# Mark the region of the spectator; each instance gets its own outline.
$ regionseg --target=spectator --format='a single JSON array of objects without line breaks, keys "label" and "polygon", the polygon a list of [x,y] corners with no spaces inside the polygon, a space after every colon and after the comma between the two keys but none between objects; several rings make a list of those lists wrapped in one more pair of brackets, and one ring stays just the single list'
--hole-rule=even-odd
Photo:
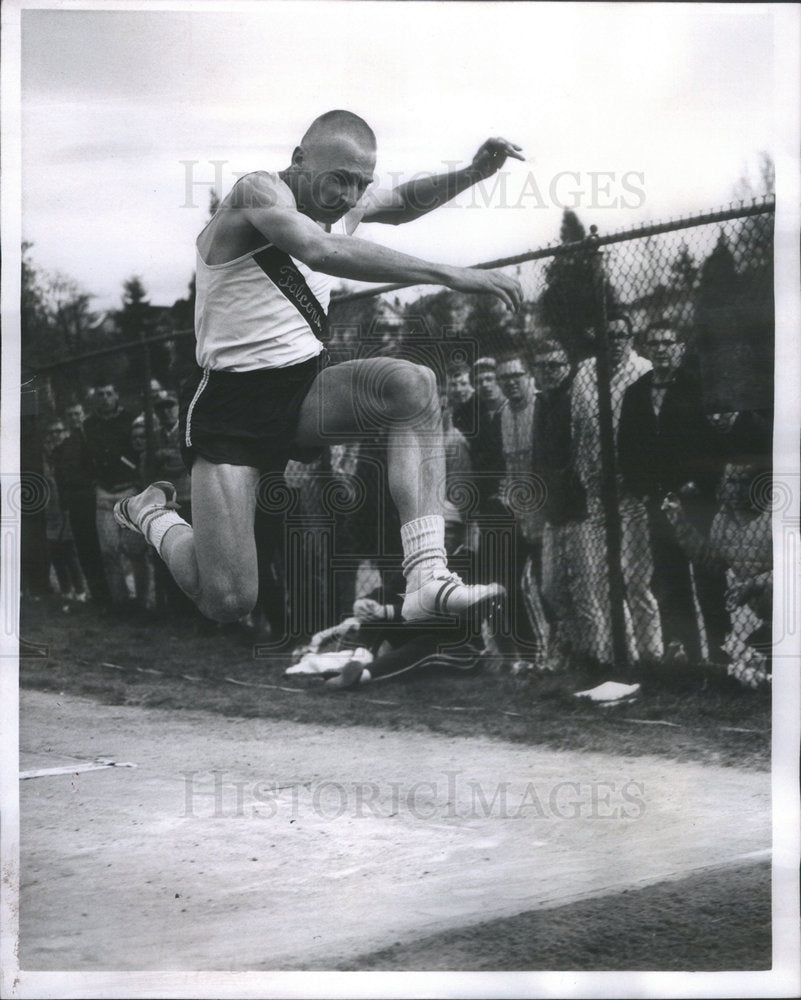
[{"label": "spectator", "polygon": [[54,421],[46,429],[43,450],[43,473],[48,483],[49,490],[46,511],[46,530],[49,558],[55,572],[61,596],[81,602],[87,601],[86,583],[80,566],[71,531],[69,513],[62,507],[57,486],[53,456],[55,451],[68,435],[65,425],[62,421]]},{"label": "spectator", "polygon": [[475,435],[477,424],[477,415],[475,391],[471,381],[470,366],[465,362],[455,362],[448,366],[446,377],[446,386],[448,403],[450,407],[453,426],[464,434],[469,440]]},{"label": "spectator", "polygon": [[[135,596],[141,607],[147,601],[149,579],[146,544],[142,536],[124,529],[117,524],[113,515],[114,503],[125,497],[135,495],[138,489],[138,467],[131,440],[132,415],[121,406],[115,386],[111,382],[101,381],[95,387],[94,397],[96,410],[84,423],[87,451],[93,466],[96,484],[96,523],[103,565],[112,605],[116,607],[127,607],[131,596]],[[126,578],[131,569],[135,594],[131,595]]]},{"label": "spectator", "polygon": [[709,438],[710,450],[710,459],[708,473],[715,490],[719,484],[726,464],[732,462],[756,461],[766,468],[770,468],[772,449],[772,416],[769,411],[749,410],[718,413],[709,413],[706,418],[710,428]]},{"label": "spectator", "polygon": [[65,422],[69,436],[77,433],[78,436],[83,437],[83,425],[86,418],[83,406],[80,402],[76,402],[69,405],[65,410]]},{"label": "spectator", "polygon": [[479,420],[483,417],[491,417],[500,411],[504,403],[504,397],[497,379],[497,363],[495,358],[487,356],[477,359],[473,367],[475,386],[479,409]]},{"label": "spectator", "polygon": [[646,505],[654,564],[653,587],[659,607],[667,658],[680,662],[687,659],[697,663],[702,659],[701,638],[695,608],[693,581],[690,561],[679,545],[661,507],[663,497],[671,492],[688,499],[697,493],[708,449],[707,434],[708,425],[702,409],[700,385],[683,366],[684,345],[678,331],[668,322],[660,321],[650,325],[646,333],[646,345],[654,368],[626,389],[623,398],[618,434],[619,463],[625,487]]},{"label": "spectator", "polygon": [[474,515],[475,562],[473,576],[476,582],[488,583],[497,578],[497,530],[499,517],[505,521],[506,513],[499,503],[499,498],[504,471],[501,436],[500,412],[505,404],[505,397],[497,380],[497,363],[493,357],[478,358],[474,366],[474,374],[478,408],[476,434],[467,440],[473,469],[473,482],[475,490]]},{"label": "spectator", "polygon": [[468,673],[487,661],[489,652],[481,636],[462,624],[458,626],[406,623],[400,620],[401,603],[380,590],[354,602],[352,619],[347,620],[355,623],[344,637],[344,643],[357,644],[369,650],[373,657],[368,665],[354,658],[345,663],[340,672],[325,682],[330,688],[347,688],[366,681],[388,680],[400,677],[407,678],[414,672],[439,669]]},{"label": "spectator", "polygon": [[[179,406],[177,395],[162,388],[159,396],[153,399],[154,415],[153,439],[154,449],[150,464],[151,476],[157,480],[166,480],[174,485],[182,517],[191,525],[191,481],[181,455],[181,443],[178,421]],[[161,560],[157,559],[151,562],[154,584],[154,601],[157,608],[168,608],[171,612],[194,617],[194,604],[179,588]],[[135,450],[144,446],[145,421],[143,415],[135,420],[132,428]],[[144,465],[144,452],[141,460]]]},{"label": "spectator", "polygon": [[[696,530],[705,536],[710,531],[726,466],[730,463],[742,465],[752,463],[765,470],[771,469],[773,424],[771,411],[748,410],[707,414],[709,451],[709,457],[705,474],[699,478],[699,495],[686,504],[686,515],[690,517]],[[723,571],[713,563],[694,563],[695,581],[705,618],[710,662],[728,662],[731,649],[726,577]]]},{"label": "spectator", "polygon": [[726,639],[726,647],[733,657],[729,672],[751,684],[769,675],[772,638],[772,541],[770,508],[755,503],[755,484],[766,469],[767,465],[733,462],[727,464],[717,492],[719,508],[712,522],[708,538],[703,537],[688,518],[678,497],[670,493],[663,501],[662,508],[675,533],[678,542],[695,565],[706,565],[727,572],[726,606],[730,616],[730,632]]},{"label": "spectator", "polygon": [[87,582],[92,599],[101,606],[108,606],[110,599],[108,587],[104,573],[96,523],[96,495],[93,465],[88,451],[84,429],[85,416],[82,404],[77,401],[66,408],[65,422],[69,432],[52,452],[52,460],[62,506],[68,513],[75,546],[83,574]]},{"label": "spectator", "polygon": [[154,479],[170,481],[175,486],[182,517],[191,524],[191,480],[181,455],[181,440],[179,426],[179,406],[177,394],[164,390],[163,395],[153,403],[158,425],[154,429],[155,444],[154,465]]},{"label": "spectator", "polygon": [[453,425],[447,394],[442,394],[440,398],[442,417],[446,473],[445,495],[443,499],[443,513],[446,533],[445,546],[449,555],[461,551],[475,551],[477,543],[474,537],[467,533],[472,530],[468,520],[470,502],[469,485],[472,481],[472,461],[468,444],[463,434]]},{"label": "spectator", "polygon": [[575,529],[587,516],[585,491],[576,475],[573,464],[570,393],[573,373],[567,353],[558,341],[544,340],[537,345],[533,361],[534,372],[539,390],[535,402],[532,469],[541,480],[544,490],[544,515],[542,588],[552,625],[551,659],[557,645],[563,649],[581,643],[577,627],[573,594],[574,582],[587,568],[578,561]]},{"label": "spectator", "polygon": [[[683,499],[683,512],[703,538],[708,535],[718,508],[718,493],[726,465],[731,462],[741,463],[757,461],[764,467],[770,468],[772,445],[772,420],[769,412],[752,411],[708,413],[703,438],[706,451],[692,490],[687,492]],[[726,605],[726,575],[719,565],[706,560],[693,563],[694,582],[697,598],[702,611],[709,662],[727,663],[726,640],[731,625]]]},{"label": "spectator", "polygon": [[136,464],[137,470],[137,475],[139,482],[143,482],[146,477],[147,445],[146,422],[144,416],[138,416],[132,421],[131,428],[131,444],[132,456]]},{"label": "spectator", "polygon": [[501,446],[504,463],[504,476],[501,486],[501,501],[513,518],[513,550],[501,563],[506,569],[505,578],[501,579],[512,598],[513,643],[518,659],[516,669],[541,668],[547,655],[548,626],[540,596],[542,581],[543,489],[533,473],[533,448],[536,387],[527,366],[520,353],[498,359],[497,378],[507,401],[499,413]]},{"label": "spectator", "polygon": [[167,390],[162,385],[160,381],[156,378],[151,378],[149,385],[150,396],[152,405],[156,407],[160,401],[164,399],[168,394]]},{"label": "spectator", "polygon": [[[151,378],[149,382],[149,388],[148,393],[150,402],[152,417],[152,428],[154,435],[158,432],[159,426],[158,407],[160,402],[169,394],[160,381],[156,378]],[[145,404],[145,408],[134,418],[138,420],[141,419],[146,427],[146,415],[147,409]],[[142,394],[144,404],[144,394]]]},{"label": "spectator", "polygon": [[[361,646],[369,650],[373,657],[368,666],[356,659],[346,662],[339,673],[326,682],[331,688],[347,688],[371,679],[375,681],[409,675],[413,672],[435,669],[455,670],[464,674],[489,661],[494,650],[493,623],[491,615],[483,621],[479,632],[474,624],[449,622],[442,625],[404,622],[401,617],[402,605],[398,589],[385,584],[353,602],[352,615],[331,631],[345,647]],[[460,542],[459,532],[450,530],[446,519],[446,549],[455,566],[458,562]],[[447,437],[453,442],[459,442],[453,435],[446,434],[446,462],[450,455],[449,470],[454,471],[454,450],[448,448]],[[447,408],[447,396],[441,395],[443,411]],[[452,428],[463,441],[463,436]]]},{"label": "spectator", "polygon": [[[585,652],[600,663],[612,663],[611,615],[608,575],[608,556],[602,494],[599,406],[595,358],[588,358],[579,364],[572,392],[572,417],[576,470],[587,495],[588,517],[578,534],[584,572],[577,577],[575,594],[582,634],[587,640]],[[662,630],[658,604],[650,586],[654,570],[646,509],[641,500],[626,488],[622,476],[617,473],[617,486],[621,536],[621,569],[626,590],[625,609],[630,659],[634,662],[649,663],[659,662],[663,655]],[[628,316],[622,315],[608,322],[610,387],[613,431],[617,435],[625,390],[652,369],[651,362],[634,351],[633,332]]]},{"label": "spectator", "polygon": [[506,501],[508,507],[515,508],[515,516],[524,538],[532,543],[541,539],[543,518],[537,498],[525,503],[515,503],[515,498],[507,496],[513,485],[524,485],[528,491],[536,490],[536,485],[531,474],[532,459],[534,411],[536,388],[534,381],[521,355],[515,354],[499,360],[497,372],[498,381],[507,400],[500,413],[501,446],[504,462],[504,479],[503,488],[507,494]]}]

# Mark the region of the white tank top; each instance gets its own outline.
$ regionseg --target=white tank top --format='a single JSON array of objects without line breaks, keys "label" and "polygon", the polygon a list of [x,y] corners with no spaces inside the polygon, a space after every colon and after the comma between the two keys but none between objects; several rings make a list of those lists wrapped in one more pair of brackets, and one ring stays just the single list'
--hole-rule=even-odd
[{"label": "white tank top", "polygon": [[[197,251],[195,323],[197,363],[204,369],[236,371],[285,367],[301,363],[318,355],[323,349],[323,345],[298,307],[281,289],[291,282],[291,276],[274,273],[274,281],[253,257],[273,246],[266,240],[264,246],[224,264],[207,265]],[[322,308],[327,314],[332,281],[330,276],[313,271],[300,261],[289,258]],[[332,232],[346,234],[344,219],[332,226]]]}]

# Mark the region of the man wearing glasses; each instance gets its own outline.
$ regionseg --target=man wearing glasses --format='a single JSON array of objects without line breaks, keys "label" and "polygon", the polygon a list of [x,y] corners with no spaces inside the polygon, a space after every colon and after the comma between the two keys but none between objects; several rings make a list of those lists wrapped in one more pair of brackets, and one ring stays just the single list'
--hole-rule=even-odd
[{"label": "man wearing glasses", "polygon": [[[577,473],[587,493],[588,518],[578,535],[584,550],[584,573],[578,577],[576,590],[582,621],[591,640],[592,654],[600,663],[611,663],[612,647],[607,567],[608,559],[601,493],[601,455],[598,396],[595,358],[581,361],[573,384],[572,397],[573,440]],[[618,473],[617,480],[621,536],[621,567],[626,589],[626,612],[629,652],[633,661],[652,662],[660,660],[663,654],[662,633],[658,605],[651,588],[653,565],[646,512],[641,500],[628,491]],[[617,434],[626,389],[651,370],[653,364],[633,349],[634,332],[628,316],[622,314],[608,321],[609,368],[613,431]]]},{"label": "man wearing glasses", "polygon": [[548,624],[540,597],[544,516],[542,512],[545,491],[533,470],[533,450],[536,386],[523,357],[517,353],[497,359],[497,380],[507,401],[499,413],[504,472],[501,488],[501,501],[514,517],[514,555],[501,567],[507,592],[514,593],[512,616],[516,661],[512,668],[515,673],[543,666],[547,653]]},{"label": "man wearing glasses", "polygon": [[577,562],[577,528],[587,515],[585,490],[575,474],[572,441],[570,393],[574,372],[565,348],[556,340],[544,340],[537,345],[533,360],[533,368],[538,389],[534,414],[533,471],[542,481],[544,489],[543,515],[545,519],[542,558],[542,589],[552,623],[549,657],[568,647],[577,648],[585,634],[576,621],[575,581],[584,568]]}]

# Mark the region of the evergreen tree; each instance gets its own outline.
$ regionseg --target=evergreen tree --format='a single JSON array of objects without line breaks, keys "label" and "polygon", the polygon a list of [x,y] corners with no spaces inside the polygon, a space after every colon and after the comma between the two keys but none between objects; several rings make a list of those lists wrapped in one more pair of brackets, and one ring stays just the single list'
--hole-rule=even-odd
[{"label": "evergreen tree", "polygon": [[737,257],[726,234],[722,231],[713,251],[701,266],[696,305],[696,340],[707,408],[718,412],[750,409],[771,409],[773,396],[774,333],[774,314],[771,263],[751,259],[749,268],[743,256],[742,230],[735,230],[734,238]]},{"label": "evergreen tree", "polygon": [[188,292],[185,298],[176,299],[170,309],[173,325],[177,332],[191,330],[194,322],[194,311],[196,295],[196,278],[194,274],[188,284]]},{"label": "evergreen tree", "polygon": [[739,281],[735,259],[726,239],[725,232],[721,232],[714,250],[704,262],[701,268],[699,286],[699,306],[706,308],[716,308],[736,303],[739,288]]},{"label": "evergreen tree", "polygon": [[[580,246],[557,253],[545,269],[546,286],[539,299],[539,313],[542,321],[563,344],[574,361],[594,353],[594,327],[599,315],[599,306],[593,273],[592,251]],[[586,238],[585,230],[575,212],[565,208],[560,229],[560,238],[562,247],[582,241]],[[607,279],[604,283],[607,315],[612,315],[618,307],[617,295]]]},{"label": "evergreen tree", "polygon": [[428,335],[438,339],[445,337],[460,326],[460,321],[467,300],[463,294],[446,289],[442,289],[436,293],[423,295],[404,308],[405,328],[412,334],[418,338]]},{"label": "evergreen tree", "polygon": [[678,255],[671,267],[671,278],[673,287],[683,291],[691,291],[694,287],[696,278],[699,270],[689,249],[686,242],[682,242]]},{"label": "evergreen tree", "polygon": [[586,231],[575,212],[570,209],[564,209],[560,230],[560,243],[563,245],[583,241],[586,237]]}]

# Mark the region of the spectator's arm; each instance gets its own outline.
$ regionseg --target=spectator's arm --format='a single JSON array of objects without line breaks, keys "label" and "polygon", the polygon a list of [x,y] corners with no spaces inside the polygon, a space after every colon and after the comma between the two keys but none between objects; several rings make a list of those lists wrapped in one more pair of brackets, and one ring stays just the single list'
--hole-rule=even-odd
[{"label": "spectator's arm", "polygon": [[730,565],[713,542],[704,538],[687,519],[677,497],[670,495],[662,502],[662,510],[673,528],[677,542],[691,560],[711,569],[728,569]]}]

